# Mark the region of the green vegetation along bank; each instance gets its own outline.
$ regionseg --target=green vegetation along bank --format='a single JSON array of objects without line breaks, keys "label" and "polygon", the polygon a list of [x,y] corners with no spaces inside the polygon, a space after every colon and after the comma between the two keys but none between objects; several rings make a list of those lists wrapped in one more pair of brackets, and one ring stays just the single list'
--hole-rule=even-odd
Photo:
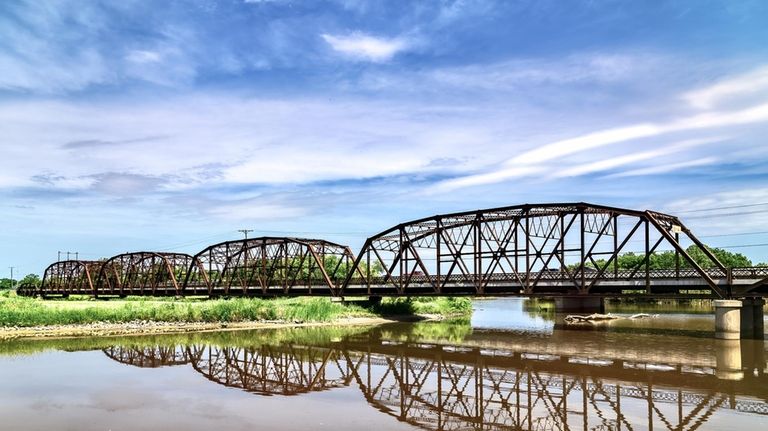
[{"label": "green vegetation along bank", "polygon": [[427,315],[441,317],[469,315],[471,311],[471,301],[467,298],[386,298],[379,304],[371,304],[365,301],[333,302],[328,298],[278,298],[274,299],[240,298],[211,300],[195,299],[174,300],[165,298],[112,299],[105,301],[93,301],[82,298],[70,298],[66,300],[44,300],[17,296],[10,292],[4,292],[0,297],[0,329],[41,327],[60,325],[126,324],[134,322],[162,322],[183,324],[194,323],[213,323],[220,324],[254,322],[289,323],[296,324],[310,322],[332,322],[344,319]]}]

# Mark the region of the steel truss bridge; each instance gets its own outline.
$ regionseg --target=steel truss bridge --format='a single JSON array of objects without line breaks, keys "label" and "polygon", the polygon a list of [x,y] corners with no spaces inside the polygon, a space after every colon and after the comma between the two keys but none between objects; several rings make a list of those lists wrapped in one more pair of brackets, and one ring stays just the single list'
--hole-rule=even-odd
[{"label": "steel truss bridge", "polygon": [[746,394],[743,385],[737,390],[733,382],[718,379],[713,368],[692,363],[661,363],[578,356],[544,354],[534,351],[478,348],[430,343],[405,343],[383,340],[356,339],[352,338],[327,345],[263,345],[250,347],[189,346],[112,347],[104,350],[106,355],[119,362],[140,367],[188,365],[212,382],[256,394],[292,396],[347,387],[357,387],[368,404],[387,415],[425,430],[564,430],[578,428],[594,430],[641,429],[695,430],[725,409],[768,417],[768,394],[763,361],[748,369],[744,377],[750,381]]},{"label": "steel truss bridge", "polygon": [[[209,246],[194,256],[180,253],[132,252],[97,261],[71,260],[54,262],[45,271],[41,287],[20,286],[20,294],[50,296],[78,294],[97,296],[129,295],[286,296],[316,295],[321,296],[496,295],[541,296],[623,296],[725,298],[768,296],[768,267],[726,268],[677,217],[652,211],[633,210],[582,203],[531,204],[440,215],[402,223],[367,239],[360,253],[355,256],[349,247],[320,239],[268,237],[229,241]],[[650,256],[661,251],[674,252],[674,269],[655,270]],[[618,269],[617,260],[621,254],[632,251],[642,257],[632,269]],[[706,264],[690,255],[685,245],[698,246]]]}]

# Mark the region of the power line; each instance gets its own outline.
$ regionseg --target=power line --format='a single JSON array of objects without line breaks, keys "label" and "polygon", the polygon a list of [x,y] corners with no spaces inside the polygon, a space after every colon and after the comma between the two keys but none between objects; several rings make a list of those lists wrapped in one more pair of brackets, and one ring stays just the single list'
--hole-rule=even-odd
[{"label": "power line", "polygon": [[706,208],[690,210],[676,211],[675,210],[675,214],[687,213],[702,212],[729,209],[745,208],[750,207],[761,206],[768,205],[768,201],[763,203],[748,204],[729,206],[720,207]]},{"label": "power line", "polygon": [[702,235],[698,237],[702,238],[725,237],[732,236],[754,235],[768,234],[768,231],[757,231],[753,232],[744,232],[736,233],[724,234]]},{"label": "power line", "polygon": [[768,210],[764,210],[760,211],[751,211],[743,212],[723,213],[706,215],[687,217],[686,220],[695,219],[707,219],[725,217],[734,216],[738,216],[754,214],[760,214],[768,212]]}]

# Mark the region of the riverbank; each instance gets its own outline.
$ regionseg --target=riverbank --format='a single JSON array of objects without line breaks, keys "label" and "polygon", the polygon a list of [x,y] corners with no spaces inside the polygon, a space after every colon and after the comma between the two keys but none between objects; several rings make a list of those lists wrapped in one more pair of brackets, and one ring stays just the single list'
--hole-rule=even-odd
[{"label": "riverbank", "polygon": [[64,300],[49,300],[3,295],[0,299],[0,338],[84,336],[173,333],[230,329],[244,329],[330,325],[366,325],[382,323],[393,320],[435,319],[471,315],[471,301],[466,298],[430,298],[424,299],[386,298],[379,304],[371,304],[365,301],[333,302],[328,298],[278,298],[274,299],[242,298],[210,300],[198,299],[138,298],[95,301],[82,298],[72,298]]}]

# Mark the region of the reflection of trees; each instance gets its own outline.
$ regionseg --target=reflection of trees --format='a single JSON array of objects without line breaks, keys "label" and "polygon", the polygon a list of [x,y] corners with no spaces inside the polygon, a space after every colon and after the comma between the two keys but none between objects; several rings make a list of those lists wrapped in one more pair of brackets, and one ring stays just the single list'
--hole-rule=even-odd
[{"label": "reflection of trees", "polygon": [[[686,367],[674,366],[662,369],[643,364],[558,356],[421,343],[373,340],[362,337],[353,337],[327,345],[266,344],[255,347],[221,347],[202,345],[183,347],[116,347],[104,350],[108,356],[121,362],[141,367],[189,364],[212,382],[262,395],[294,395],[356,385],[369,404],[401,421],[429,430],[481,429],[488,430],[529,429],[533,430],[574,428],[600,430],[644,428],[654,424],[657,429],[690,430],[699,428],[721,409],[731,409],[768,416],[768,404],[736,394],[733,386],[725,385],[712,374],[686,371]],[[764,374],[744,386],[754,391],[750,396],[768,400]]]}]

